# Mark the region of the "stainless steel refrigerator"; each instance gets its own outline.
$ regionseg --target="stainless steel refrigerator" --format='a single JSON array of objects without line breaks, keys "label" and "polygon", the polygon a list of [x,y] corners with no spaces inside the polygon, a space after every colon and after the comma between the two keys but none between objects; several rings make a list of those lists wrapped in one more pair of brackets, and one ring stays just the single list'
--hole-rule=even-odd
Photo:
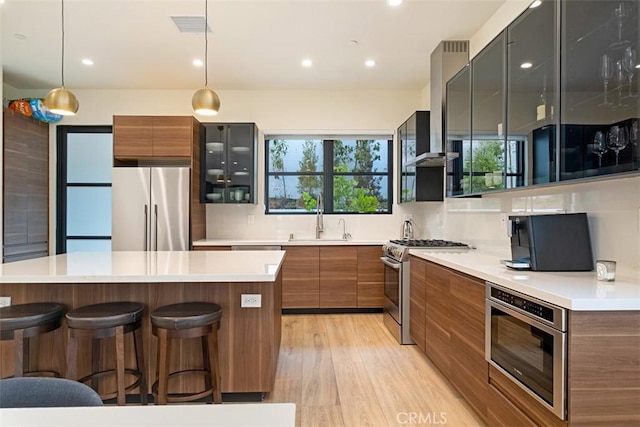
[{"label": "stainless steel refrigerator", "polygon": [[189,167],[118,167],[113,169],[112,182],[112,251],[176,251],[189,249]]}]

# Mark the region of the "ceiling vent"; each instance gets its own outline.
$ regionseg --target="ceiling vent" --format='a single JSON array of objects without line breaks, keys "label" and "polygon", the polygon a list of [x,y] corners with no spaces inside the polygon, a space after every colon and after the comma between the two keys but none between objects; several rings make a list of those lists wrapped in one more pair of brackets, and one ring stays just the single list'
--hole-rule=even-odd
[{"label": "ceiling vent", "polygon": [[207,33],[211,33],[211,29],[206,23],[205,16],[171,16],[171,18],[178,29],[182,33],[196,33],[203,34],[203,30],[206,26]]}]

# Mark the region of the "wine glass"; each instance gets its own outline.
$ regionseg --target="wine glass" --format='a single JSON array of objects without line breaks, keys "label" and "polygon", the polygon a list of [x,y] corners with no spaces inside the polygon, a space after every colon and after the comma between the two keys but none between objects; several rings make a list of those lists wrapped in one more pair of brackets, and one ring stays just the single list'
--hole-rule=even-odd
[{"label": "wine glass", "polygon": [[597,131],[594,136],[593,151],[598,157],[598,168],[602,168],[602,157],[608,150],[607,143],[607,139],[603,131]]},{"label": "wine glass", "polygon": [[629,86],[629,90],[628,97],[636,97],[639,95],[632,93],[632,83],[637,63],[636,60],[636,50],[630,46],[625,49],[623,54],[622,65],[627,76]]},{"label": "wine glass", "polygon": [[617,86],[616,88],[618,93],[618,102],[615,106],[615,108],[621,108],[629,106],[622,102],[622,90],[624,85],[626,81],[626,76],[622,60],[616,60],[614,68]]},{"label": "wine glass", "polygon": [[616,156],[616,165],[620,164],[619,163],[619,152],[625,148],[629,142],[629,135],[626,127],[622,126],[615,125],[611,127],[611,128],[608,134],[608,147],[615,152]]},{"label": "wine glass", "polygon": [[630,141],[633,145],[637,145],[640,137],[639,121],[638,120],[634,120],[630,127],[629,136]]},{"label": "wine glass", "polygon": [[623,40],[623,24],[624,18],[628,16],[628,11],[624,2],[620,2],[618,7],[614,11],[614,16],[617,22],[618,28],[618,40],[614,42],[610,45],[610,48],[615,49],[621,49],[629,46],[631,42],[628,40]]},{"label": "wine glass", "polygon": [[613,77],[613,67],[611,59],[607,54],[603,54],[600,60],[600,75],[603,81],[604,85],[604,97],[603,102],[599,104],[600,107],[609,106],[613,104],[608,101],[607,97],[608,87],[609,80]]}]

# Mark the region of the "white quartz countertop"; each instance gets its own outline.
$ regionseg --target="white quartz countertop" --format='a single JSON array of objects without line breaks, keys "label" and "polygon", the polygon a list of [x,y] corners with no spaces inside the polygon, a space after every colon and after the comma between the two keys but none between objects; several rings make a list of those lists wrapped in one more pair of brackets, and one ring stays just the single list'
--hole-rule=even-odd
[{"label": "white quartz countertop", "polygon": [[0,265],[0,283],[78,283],[153,282],[271,282],[275,280],[284,259],[285,251],[178,251],[156,252],[120,251],[122,252],[89,252],[65,254],[9,263]]},{"label": "white quartz countertop", "polygon": [[640,278],[617,278],[612,282],[604,282],[596,280],[596,272],[540,272],[511,270],[500,263],[500,257],[474,250],[459,252],[439,252],[415,249],[409,253],[421,258],[505,287],[556,305],[576,311],[607,311],[640,310]]},{"label": "white quartz countertop", "polygon": [[193,246],[267,246],[271,245],[288,246],[308,246],[357,245],[363,246],[370,245],[381,245],[389,241],[387,240],[352,240],[330,239],[296,238],[292,240],[273,238],[275,239],[205,239],[193,242]]}]

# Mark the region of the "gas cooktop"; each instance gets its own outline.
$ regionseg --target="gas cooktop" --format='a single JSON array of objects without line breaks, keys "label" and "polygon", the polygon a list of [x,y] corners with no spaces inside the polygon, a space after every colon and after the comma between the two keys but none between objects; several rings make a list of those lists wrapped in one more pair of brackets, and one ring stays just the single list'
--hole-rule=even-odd
[{"label": "gas cooktop", "polygon": [[389,242],[400,246],[409,247],[434,248],[445,247],[451,247],[468,248],[468,245],[460,242],[449,241],[445,240],[435,239],[402,239],[400,240],[391,240]]}]

